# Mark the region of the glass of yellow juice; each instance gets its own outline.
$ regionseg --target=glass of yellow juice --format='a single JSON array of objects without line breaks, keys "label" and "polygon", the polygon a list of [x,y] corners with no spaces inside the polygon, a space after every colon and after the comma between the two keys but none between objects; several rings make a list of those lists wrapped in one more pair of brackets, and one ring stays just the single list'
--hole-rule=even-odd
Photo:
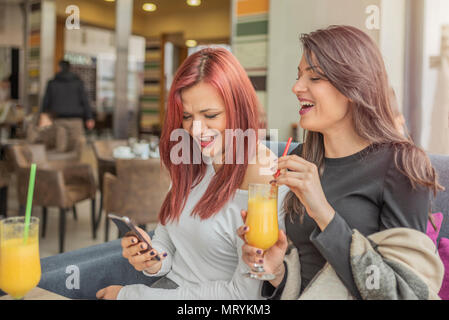
[{"label": "glass of yellow juice", "polygon": [[[248,197],[248,209],[245,224],[249,227],[249,231],[245,235],[245,239],[249,245],[263,250],[267,250],[277,242],[279,229],[277,208],[278,192],[277,186],[273,186],[268,184],[249,184]],[[272,280],[275,276],[264,271],[263,264],[259,264],[255,263],[251,271],[245,274],[247,277],[263,280]]]},{"label": "glass of yellow juice", "polygon": [[23,299],[25,295],[39,283],[41,276],[41,271],[39,251],[39,219],[31,216],[27,240],[24,239],[25,217],[11,217],[0,221],[0,289],[7,293],[14,299]]}]

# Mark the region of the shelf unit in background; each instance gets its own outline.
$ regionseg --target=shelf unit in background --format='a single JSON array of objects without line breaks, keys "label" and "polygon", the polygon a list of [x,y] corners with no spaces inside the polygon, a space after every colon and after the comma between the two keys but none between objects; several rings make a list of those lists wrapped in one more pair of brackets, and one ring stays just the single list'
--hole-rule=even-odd
[{"label": "shelf unit in background", "polygon": [[23,11],[25,15],[25,44],[24,57],[25,61],[24,66],[24,80],[23,84],[24,90],[24,104],[27,113],[34,113],[38,112],[46,88],[46,84],[54,75],[55,40],[56,24],[56,3],[52,0],[29,0],[23,2]]},{"label": "shelf unit in background", "polygon": [[41,48],[40,50],[41,42],[41,3],[39,2],[30,3],[29,12],[28,46],[27,66],[26,71],[28,75],[27,99],[30,107],[30,111],[35,112],[39,109],[40,98],[39,94],[40,90],[40,56]]},{"label": "shelf unit in background", "polygon": [[146,42],[144,72],[144,84],[139,104],[138,128],[139,127],[138,133],[139,137],[145,134],[152,134],[159,135],[161,128],[164,109],[164,96],[165,90],[163,90],[164,86],[163,47],[161,38],[147,38]]}]

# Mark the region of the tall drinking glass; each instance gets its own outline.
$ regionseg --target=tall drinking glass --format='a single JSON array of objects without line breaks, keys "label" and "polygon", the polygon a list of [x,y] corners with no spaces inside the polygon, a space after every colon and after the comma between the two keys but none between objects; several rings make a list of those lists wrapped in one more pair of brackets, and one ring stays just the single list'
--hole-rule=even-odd
[{"label": "tall drinking glass", "polygon": [[[249,230],[245,235],[247,243],[252,246],[263,250],[267,250],[277,242],[278,238],[278,218],[277,209],[278,191],[277,186],[273,186],[269,184],[249,184],[248,201],[248,208],[246,220],[246,224],[249,228]],[[261,280],[272,280],[276,277],[272,274],[266,273],[262,264],[255,263],[251,271],[244,274],[248,277]]]},{"label": "tall drinking glass", "polygon": [[0,221],[0,289],[1,289],[15,299],[21,299],[32,289],[39,283],[41,276],[41,270],[39,252],[39,219],[35,217],[31,217],[30,221],[28,239],[24,241],[25,217],[12,217]]}]

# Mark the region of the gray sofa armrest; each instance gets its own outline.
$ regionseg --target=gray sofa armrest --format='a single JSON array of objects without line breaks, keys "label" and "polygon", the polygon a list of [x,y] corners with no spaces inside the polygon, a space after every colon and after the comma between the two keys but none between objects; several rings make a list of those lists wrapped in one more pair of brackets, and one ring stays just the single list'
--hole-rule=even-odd
[{"label": "gray sofa armrest", "polygon": [[96,299],[96,292],[101,289],[110,285],[119,285],[142,284],[150,285],[159,278],[146,276],[141,272],[136,271],[122,255],[122,251],[119,239],[113,241],[41,259],[42,276],[38,286],[39,287],[72,299]]}]

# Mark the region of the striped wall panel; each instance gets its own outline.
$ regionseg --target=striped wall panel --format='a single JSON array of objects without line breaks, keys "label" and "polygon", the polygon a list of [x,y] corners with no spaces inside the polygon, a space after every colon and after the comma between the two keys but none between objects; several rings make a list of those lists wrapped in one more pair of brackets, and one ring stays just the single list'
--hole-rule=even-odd
[{"label": "striped wall panel", "polygon": [[36,2],[30,4],[30,13],[28,17],[29,28],[28,39],[29,48],[28,53],[28,59],[26,68],[28,73],[28,89],[27,87],[28,101],[32,110],[38,110],[40,96],[38,97],[40,85],[40,67],[41,63],[40,59],[41,33],[41,22],[42,18],[40,1]]},{"label": "striped wall panel", "polygon": [[238,0],[236,8],[237,12],[237,16],[254,15],[254,14],[263,13],[267,13],[269,10],[269,0]]},{"label": "striped wall panel", "polygon": [[268,20],[265,20],[265,17],[262,17],[263,20],[255,21],[244,22],[242,21],[239,22],[236,29],[236,33],[237,37],[247,36],[264,35],[268,34]]},{"label": "striped wall panel", "polygon": [[266,91],[268,40],[268,22],[269,0],[236,0],[236,10],[235,14],[236,18],[236,22],[233,43],[233,51],[240,62],[245,69],[252,83],[256,90],[257,95],[262,106],[266,109]]},{"label": "striped wall panel", "polygon": [[157,38],[147,39],[145,51],[144,76],[144,84],[139,104],[140,106],[140,115],[139,132],[142,133],[150,131],[155,125],[160,125],[160,119],[161,105],[160,98],[161,90],[162,60],[161,39]]}]

